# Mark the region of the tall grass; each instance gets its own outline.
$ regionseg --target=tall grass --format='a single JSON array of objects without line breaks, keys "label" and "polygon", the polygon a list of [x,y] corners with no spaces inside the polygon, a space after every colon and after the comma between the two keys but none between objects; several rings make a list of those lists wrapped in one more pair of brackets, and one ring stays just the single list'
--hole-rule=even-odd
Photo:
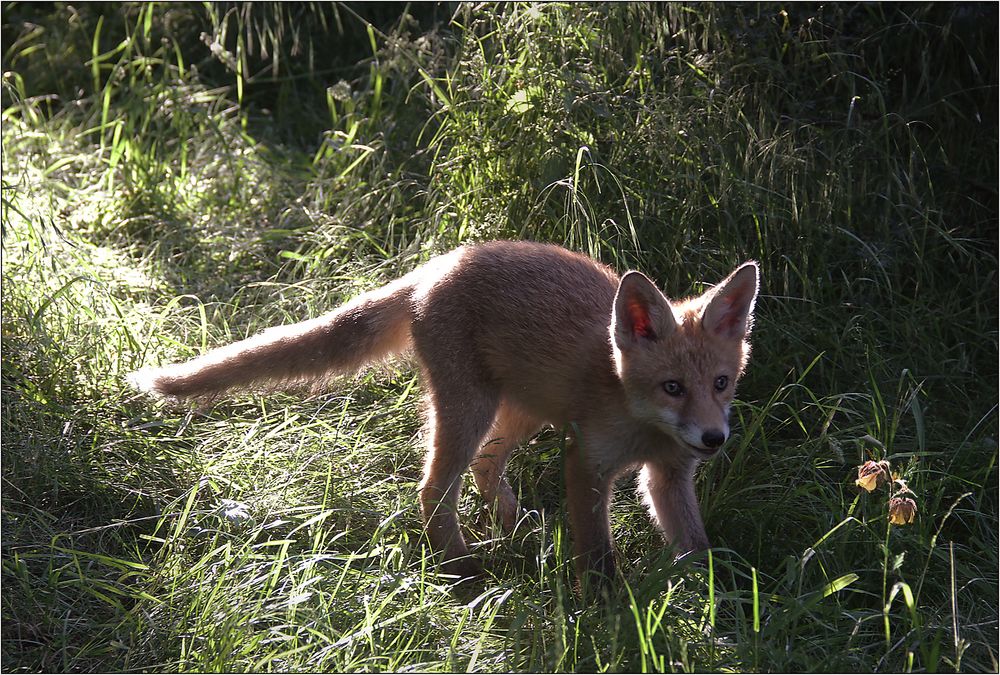
[{"label": "tall grass", "polygon": [[[38,5],[7,3],[3,12],[2,653],[5,670],[265,670],[992,671],[997,670],[997,13],[986,5],[500,4],[421,5],[213,4]],[[313,316],[462,242],[505,237],[556,241],[624,269],[641,267],[674,296],[697,291],[749,257],[760,261],[764,279],[751,364],[734,411],[734,438],[698,476],[699,497],[714,550],[703,566],[672,560],[627,481],[619,486],[613,513],[623,574],[610,598],[591,604],[576,596],[561,494],[561,434],[546,431],[516,455],[509,472],[526,512],[513,537],[501,537],[472,489],[463,495],[464,521],[492,576],[471,585],[438,574],[421,538],[415,491],[420,468],[419,382],[406,362],[393,363],[316,396],[243,397],[200,411],[153,407],[124,388],[123,374],[141,365],[185,358],[272,325]],[[889,525],[886,489],[867,494],[855,486],[857,465],[885,459],[914,492],[919,514],[912,525]]]}]

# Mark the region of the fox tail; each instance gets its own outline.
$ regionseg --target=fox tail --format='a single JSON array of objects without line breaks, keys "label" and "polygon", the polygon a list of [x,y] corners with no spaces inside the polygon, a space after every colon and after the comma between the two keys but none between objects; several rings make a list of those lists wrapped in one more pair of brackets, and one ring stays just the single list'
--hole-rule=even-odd
[{"label": "fox tail", "polygon": [[314,384],[336,375],[351,374],[370,362],[407,350],[411,340],[412,304],[415,283],[412,277],[404,277],[391,284],[364,294],[335,310],[317,318],[290,325],[271,328],[253,337],[221,347],[184,363],[132,372],[126,380],[137,389],[157,397],[175,399],[212,399],[231,390],[275,389],[300,384]]}]

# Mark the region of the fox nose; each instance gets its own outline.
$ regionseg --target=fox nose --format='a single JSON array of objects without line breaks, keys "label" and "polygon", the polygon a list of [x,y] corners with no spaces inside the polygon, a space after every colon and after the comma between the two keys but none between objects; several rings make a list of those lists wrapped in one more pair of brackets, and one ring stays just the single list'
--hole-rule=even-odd
[{"label": "fox nose", "polygon": [[702,442],[706,447],[714,449],[719,447],[726,441],[726,436],[720,430],[706,430],[702,436]]}]

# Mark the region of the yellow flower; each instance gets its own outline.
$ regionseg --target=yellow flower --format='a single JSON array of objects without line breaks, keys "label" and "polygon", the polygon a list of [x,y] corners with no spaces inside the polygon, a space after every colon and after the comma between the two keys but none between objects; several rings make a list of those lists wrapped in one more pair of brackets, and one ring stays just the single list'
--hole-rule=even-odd
[{"label": "yellow flower", "polygon": [[906,497],[894,497],[890,500],[889,507],[889,520],[892,525],[902,525],[912,523],[915,519],[917,511],[917,506],[913,499]]},{"label": "yellow flower", "polygon": [[890,473],[889,463],[885,461],[877,462],[870,460],[859,466],[858,467],[858,477],[855,484],[868,492],[872,492],[876,487],[888,481]]}]

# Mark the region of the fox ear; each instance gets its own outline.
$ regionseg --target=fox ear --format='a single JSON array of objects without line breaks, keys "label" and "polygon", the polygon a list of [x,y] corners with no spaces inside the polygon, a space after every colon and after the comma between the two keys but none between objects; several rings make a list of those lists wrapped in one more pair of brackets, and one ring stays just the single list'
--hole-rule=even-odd
[{"label": "fox ear", "polygon": [[676,326],[676,320],[668,300],[653,283],[643,274],[633,271],[625,274],[621,280],[615,299],[613,310],[612,327],[615,344],[622,350],[643,340],[656,341],[671,333]]},{"label": "fox ear", "polygon": [[749,334],[753,321],[753,312],[759,288],[759,271],[757,263],[750,261],[741,266],[709,292],[709,300],[702,316],[702,326],[710,333],[728,339],[741,340]]}]

